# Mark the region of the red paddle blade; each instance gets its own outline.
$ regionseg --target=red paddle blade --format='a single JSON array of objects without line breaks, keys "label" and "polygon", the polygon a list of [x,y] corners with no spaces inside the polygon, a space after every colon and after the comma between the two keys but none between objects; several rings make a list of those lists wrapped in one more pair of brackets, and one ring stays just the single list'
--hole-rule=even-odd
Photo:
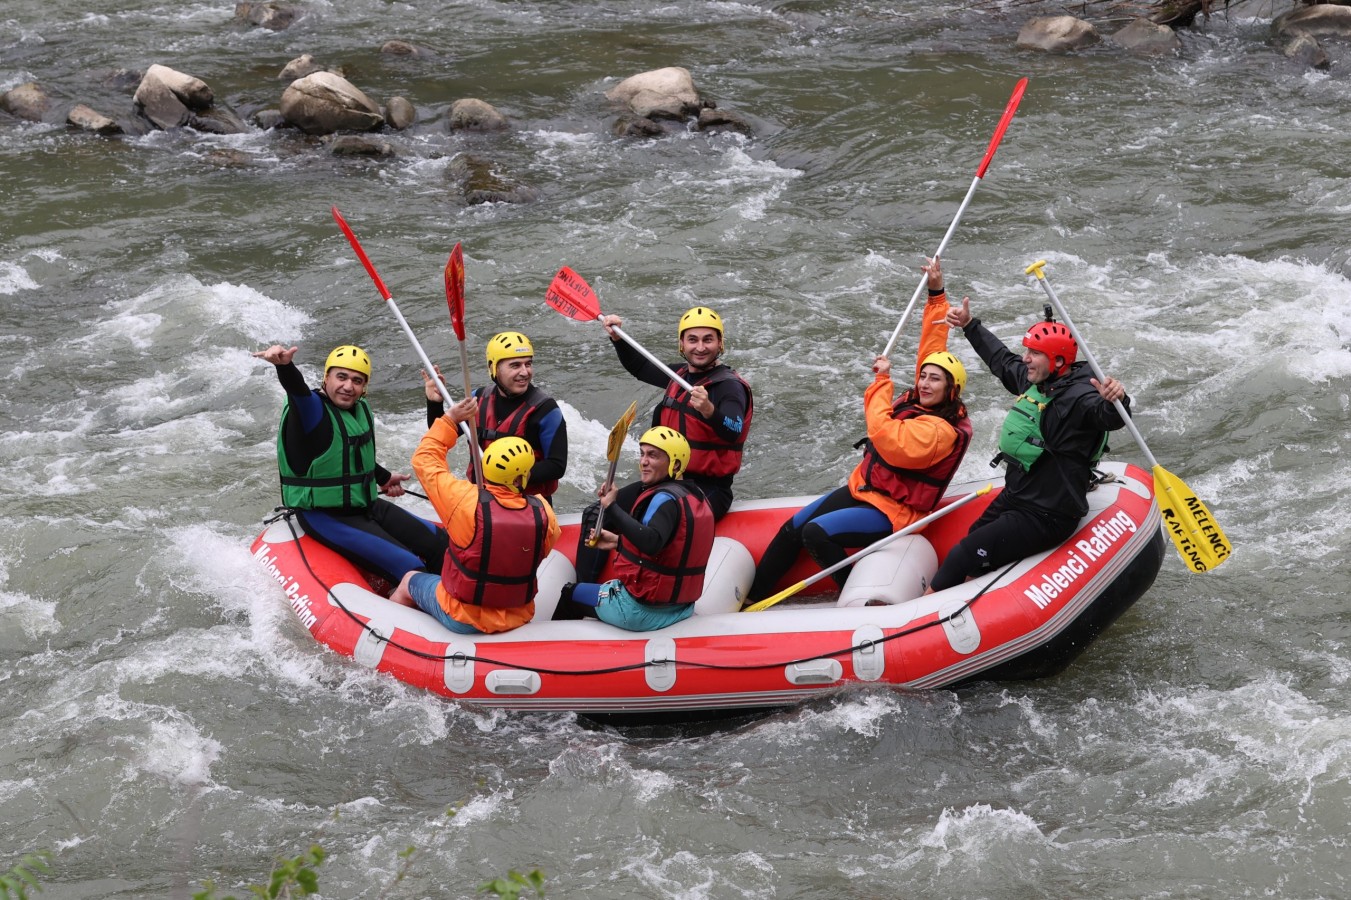
[{"label": "red paddle blade", "polygon": [[366,254],[359,241],[340,213],[335,204],[331,208],[331,212],[335,220],[344,234],[384,300],[388,301],[392,296]]},{"label": "red paddle blade", "polygon": [[457,338],[461,342],[465,341],[464,309],[465,305],[464,284],[465,274],[462,247],[458,241],[450,255],[444,271],[445,290],[451,322]]},{"label": "red paddle blade", "polygon": [[565,316],[581,321],[592,321],[600,317],[600,312],[598,300],[594,292],[584,279],[569,267],[562,266],[547,290],[545,300],[547,304]]},{"label": "red paddle blade", "polygon": [[986,171],[991,162],[1000,142],[1014,115],[1026,89],[1028,80],[1025,76],[1017,82],[976,174],[976,178],[983,178]]}]

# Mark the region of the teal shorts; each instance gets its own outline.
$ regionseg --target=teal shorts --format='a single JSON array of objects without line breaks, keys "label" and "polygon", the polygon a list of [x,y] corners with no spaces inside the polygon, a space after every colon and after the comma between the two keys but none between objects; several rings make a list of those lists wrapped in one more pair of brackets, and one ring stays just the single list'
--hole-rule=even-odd
[{"label": "teal shorts", "polygon": [[620,628],[637,632],[654,631],[687,619],[693,614],[694,604],[648,604],[636,598],[616,579],[600,585],[598,604],[596,608],[597,617],[602,621]]}]

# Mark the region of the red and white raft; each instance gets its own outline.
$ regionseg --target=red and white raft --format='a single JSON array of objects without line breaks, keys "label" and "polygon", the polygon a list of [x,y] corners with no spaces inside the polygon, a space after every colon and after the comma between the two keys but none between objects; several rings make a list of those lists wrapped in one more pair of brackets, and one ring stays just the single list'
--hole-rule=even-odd
[{"label": "red and white raft", "polygon": [[[461,636],[417,610],[396,605],[377,592],[359,569],[303,534],[294,518],[276,521],[253,543],[254,558],[276,579],[300,620],[320,643],[410,684],[477,706],[521,710],[565,711],[638,720],[785,707],[852,683],[881,683],[909,689],[947,688],[968,682],[1030,679],[1059,673],[1150,587],[1161,565],[1164,545],[1151,474],[1130,464],[1104,464],[1109,479],[1089,494],[1090,511],[1075,534],[1061,546],[957,587],[923,596],[923,584],[997,490],[932,523],[921,535],[902,538],[857,563],[837,601],[829,579],[763,612],[737,612],[760,555],[783,521],[812,497],[738,502],[720,524],[706,589],[692,618],[656,632],[634,634],[595,620],[550,621],[561,585],[571,580],[580,516],[560,516],[564,536],[541,568],[535,621],[504,634]],[[785,587],[816,571],[804,558],[784,581]],[[960,497],[985,484],[953,485],[948,498]]]}]

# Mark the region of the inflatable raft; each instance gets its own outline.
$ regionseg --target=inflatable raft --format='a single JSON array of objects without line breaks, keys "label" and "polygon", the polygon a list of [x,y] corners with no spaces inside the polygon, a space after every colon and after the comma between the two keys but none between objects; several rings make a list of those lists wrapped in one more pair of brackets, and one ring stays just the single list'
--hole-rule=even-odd
[{"label": "inflatable raft", "polygon": [[[562,584],[575,580],[573,565],[580,515],[559,516],[564,536],[540,569],[535,621],[505,634],[465,636],[451,633],[427,614],[389,602],[355,566],[306,536],[293,516],[274,520],[253,544],[253,556],[275,579],[299,619],[319,643],[403,681],[469,704],[515,710],[571,711],[590,716],[642,721],[784,707],[854,683],[886,684],[913,690],[951,687],[974,681],[1031,679],[1059,673],[1150,587],[1161,565],[1164,544],[1151,475],[1135,465],[1104,464],[1104,479],[1089,495],[1090,512],[1064,545],[953,588],[925,596],[923,590],[941,560],[999,488],[856,563],[842,592],[829,578],[765,611],[738,612],[760,555],[784,520],[812,498],[805,497],[739,502],[719,524],[705,592],[691,618],[655,633],[630,633],[596,620],[550,621]],[[785,578],[784,587],[817,571],[804,557]],[[984,482],[952,486],[945,503],[985,486]]]}]

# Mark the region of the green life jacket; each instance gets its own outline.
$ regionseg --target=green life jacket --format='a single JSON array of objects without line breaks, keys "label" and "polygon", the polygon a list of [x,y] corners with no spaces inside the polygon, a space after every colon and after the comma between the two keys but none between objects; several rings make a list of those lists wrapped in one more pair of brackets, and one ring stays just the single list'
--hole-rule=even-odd
[{"label": "green life jacket", "polygon": [[[277,444],[278,463],[284,506],[300,509],[365,509],[372,505],[378,493],[374,475],[375,465],[374,422],[369,407],[363,397],[350,411],[340,409],[325,399],[323,406],[332,426],[332,440],[323,453],[315,458],[306,472],[298,473],[291,469],[279,429]],[[282,413],[283,424],[290,410],[289,399]]]},{"label": "green life jacket", "polygon": [[[1002,427],[998,446],[1000,453],[992,465],[996,464],[1001,458],[1014,462],[1028,471],[1047,449],[1041,430],[1041,419],[1046,409],[1054,398],[1046,395],[1038,385],[1031,385],[1017,400],[1006,416]],[[1107,450],[1107,435],[1105,431],[1096,449],[1089,461],[1091,465],[1097,463]]]}]

